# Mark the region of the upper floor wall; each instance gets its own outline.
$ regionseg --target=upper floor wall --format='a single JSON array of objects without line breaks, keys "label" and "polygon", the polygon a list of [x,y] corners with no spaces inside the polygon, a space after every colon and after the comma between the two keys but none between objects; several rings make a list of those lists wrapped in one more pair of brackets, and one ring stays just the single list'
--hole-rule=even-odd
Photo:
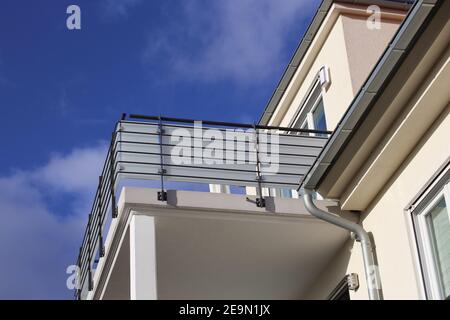
[{"label": "upper floor wall", "polygon": [[[305,54],[268,123],[275,126],[301,126],[311,129],[325,129],[323,128],[314,128],[313,121],[307,122],[308,117],[316,117],[310,109],[317,108],[317,102],[311,103],[311,99],[321,99],[323,107],[327,130],[334,130],[342,116],[380,57],[406,15],[405,11],[394,9],[381,8],[379,15],[374,15],[367,6],[338,3],[334,3],[330,9],[320,28],[314,37],[308,50]],[[328,83],[321,86],[318,75],[321,69],[326,70]],[[373,22],[378,16],[380,18],[378,26]]]}]

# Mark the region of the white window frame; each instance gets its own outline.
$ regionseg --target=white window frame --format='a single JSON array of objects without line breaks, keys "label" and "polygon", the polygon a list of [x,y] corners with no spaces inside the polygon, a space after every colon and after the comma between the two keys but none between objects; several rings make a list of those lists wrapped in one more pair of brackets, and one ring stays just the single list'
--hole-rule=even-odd
[{"label": "white window frame", "polygon": [[[312,130],[316,130],[314,122],[314,114],[320,102],[324,103],[323,101],[322,86],[318,78],[311,87],[311,88],[306,99],[302,103],[297,114],[294,119],[289,126],[292,127],[301,120],[301,125],[298,127],[300,128]],[[310,136],[315,136],[319,134],[313,133],[309,133]],[[319,90],[317,96],[312,96],[316,94],[316,90]],[[325,107],[324,109],[324,115],[325,113]]]},{"label": "white window frame", "polygon": [[[442,179],[449,170],[444,170],[444,173],[438,177],[438,181],[428,188],[428,190],[414,203],[418,204],[427,201],[423,207],[419,212],[415,212],[416,205],[412,205],[412,208],[408,210],[410,217],[411,224],[415,226],[414,230],[415,236],[416,253],[414,254],[417,258],[419,264],[418,269],[423,280],[423,289],[428,299],[442,300],[446,298],[440,274],[437,263],[436,249],[430,231],[429,220],[429,216],[432,210],[440,200],[444,199],[447,209],[450,221],[450,181],[442,181]],[[433,191],[433,186],[440,182],[442,187]],[[435,191],[435,195],[430,193]]]},{"label": "white window frame", "polygon": [[[330,84],[329,71],[328,67],[322,66],[311,85],[305,97],[300,104],[293,119],[288,126],[293,127],[302,119],[299,129],[306,129],[315,130],[314,119],[313,114],[322,99],[323,104],[323,88],[328,88]],[[267,190],[267,195],[275,195],[282,196],[281,190]],[[294,200],[300,198],[300,194],[295,190],[291,190],[291,195]],[[324,199],[316,192],[316,198],[320,200]],[[316,133],[309,133],[310,136],[316,136]],[[291,132],[291,134],[296,134],[298,133]],[[324,107],[324,115],[325,113],[325,105]]]},{"label": "white window frame", "polygon": [[[314,124],[313,113],[317,107],[318,103],[323,97],[321,90],[322,88],[319,79],[316,78],[315,82],[313,83],[309,92],[305,100],[301,104],[294,119],[289,126],[292,127],[300,120],[302,120],[300,127],[302,129],[306,125],[308,129],[314,129]],[[317,89],[319,92],[316,97],[313,97]]]},{"label": "white window frame", "polygon": [[[314,113],[317,109],[317,108],[321,100],[323,105],[323,97],[321,93],[317,98],[313,105],[307,114],[306,120],[307,120],[309,129],[316,130],[317,128],[315,127],[314,118]],[[312,133],[313,136],[317,135],[314,133]],[[325,115],[325,109],[324,111],[324,117]],[[327,130],[327,128],[324,129]]]}]

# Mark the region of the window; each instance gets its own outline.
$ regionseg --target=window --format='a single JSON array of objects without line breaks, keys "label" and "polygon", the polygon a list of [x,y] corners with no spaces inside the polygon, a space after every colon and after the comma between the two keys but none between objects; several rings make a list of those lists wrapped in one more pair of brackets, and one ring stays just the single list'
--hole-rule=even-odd
[{"label": "window", "polygon": [[433,299],[449,299],[450,295],[450,214],[449,210],[450,206],[450,189],[448,181],[444,179],[445,183],[437,184],[429,192],[425,194],[412,211],[414,225],[418,243],[420,260],[427,297]]},{"label": "window", "polygon": [[327,300],[350,300],[349,286],[348,283],[348,276],[345,276],[327,297]]},{"label": "window", "polygon": [[[292,128],[301,129],[317,130],[322,131],[327,131],[327,127],[325,113],[324,104],[322,94],[322,87],[326,88],[330,85],[329,72],[327,67],[323,66],[318,73],[308,89],[307,93],[300,103],[295,115],[288,126]],[[279,196],[283,198],[298,198],[301,196],[296,190],[284,189],[280,189]],[[290,134],[297,134],[315,136],[321,136],[328,137],[328,134],[324,133],[302,133],[291,131]],[[321,195],[315,194],[316,199],[322,199]]]},{"label": "window", "polygon": [[436,261],[436,267],[438,272],[438,276],[440,280],[445,297],[450,296],[450,225],[447,205],[444,197],[441,197],[437,203],[433,208],[428,215],[429,228],[432,242],[432,246],[434,250],[434,254]]},{"label": "window", "polygon": [[[321,82],[317,81],[304,101],[302,101],[294,121],[292,122],[291,127],[296,128],[304,129],[319,130],[326,131],[327,127],[324,106],[323,99],[321,93],[321,88],[320,83]],[[316,134],[310,134],[313,135],[318,135]]]}]

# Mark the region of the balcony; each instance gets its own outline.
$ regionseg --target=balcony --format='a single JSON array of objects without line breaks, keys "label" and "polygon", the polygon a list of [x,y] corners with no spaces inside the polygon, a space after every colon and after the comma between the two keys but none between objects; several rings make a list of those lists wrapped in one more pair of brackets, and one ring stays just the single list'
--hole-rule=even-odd
[{"label": "balcony", "polygon": [[[282,271],[285,258],[299,250],[309,252],[313,249],[304,245],[294,246],[292,241],[301,242],[302,232],[309,235],[308,243],[314,240],[324,246],[322,252],[315,254],[307,270],[318,268],[317,261],[324,261],[346,238],[345,232],[311,217],[304,210],[298,199],[273,198],[277,190],[296,190],[301,180],[325,145],[329,132],[254,125],[135,115],[131,115],[118,121],[112,134],[110,146],[101,174],[77,261],[79,268],[79,288],[75,294],[77,299],[112,298],[133,298],[130,266],[130,217],[138,212],[146,212],[160,222],[152,221],[153,238],[146,240],[159,243],[158,283],[166,283],[165,287],[159,287],[158,297],[175,298],[200,298],[208,289],[187,295],[182,293],[183,286],[188,290],[189,284],[178,282],[180,286],[177,290],[169,279],[185,273],[185,279],[194,276],[202,278],[195,270],[207,270],[210,266],[206,263],[175,271],[176,266],[171,265],[169,256],[183,255],[184,249],[171,246],[171,240],[178,238],[183,244],[191,241],[212,244],[208,248],[190,252],[200,262],[203,251],[230,245],[234,247],[239,246],[239,242],[250,236],[256,245],[247,256],[228,249],[227,261],[240,261],[249,265],[256,260],[269,257],[256,248],[261,245],[270,249],[274,257],[279,256],[278,266],[272,266]],[[209,185],[224,185],[236,194],[210,194]],[[273,297],[293,297],[282,290]],[[312,221],[302,225],[290,224],[291,220],[300,221]],[[322,232],[328,232],[327,241],[317,236]],[[247,296],[251,297],[252,285],[248,285],[242,292],[249,290]],[[270,220],[280,224],[271,227],[264,223]],[[211,230],[229,230],[226,234],[217,234]],[[282,233],[292,234],[290,238],[279,239]],[[188,220],[190,216],[198,217],[195,221]],[[237,289],[229,288],[226,292],[231,293]],[[190,226],[182,231],[179,226]],[[166,231],[158,230],[163,224]],[[329,202],[321,205],[333,207]],[[299,288],[289,288],[291,293]],[[292,280],[288,277],[284,281],[288,283]],[[227,297],[219,294],[211,297]],[[196,232],[204,235],[199,239]]]}]

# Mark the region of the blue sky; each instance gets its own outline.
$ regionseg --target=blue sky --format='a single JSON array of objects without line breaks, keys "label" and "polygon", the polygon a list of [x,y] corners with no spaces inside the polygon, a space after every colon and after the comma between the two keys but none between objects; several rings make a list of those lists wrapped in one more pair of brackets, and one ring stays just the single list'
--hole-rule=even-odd
[{"label": "blue sky", "polygon": [[[212,1],[200,0],[166,1],[122,0],[1,0],[0,5],[0,93],[2,152],[0,163],[0,298],[71,298],[72,293],[65,288],[65,268],[75,259],[105,150],[114,123],[122,112],[225,121],[250,122],[257,121],[318,5],[318,0],[232,0]],[[71,3],[81,7],[81,30],[67,30],[66,25],[66,9]]]}]

